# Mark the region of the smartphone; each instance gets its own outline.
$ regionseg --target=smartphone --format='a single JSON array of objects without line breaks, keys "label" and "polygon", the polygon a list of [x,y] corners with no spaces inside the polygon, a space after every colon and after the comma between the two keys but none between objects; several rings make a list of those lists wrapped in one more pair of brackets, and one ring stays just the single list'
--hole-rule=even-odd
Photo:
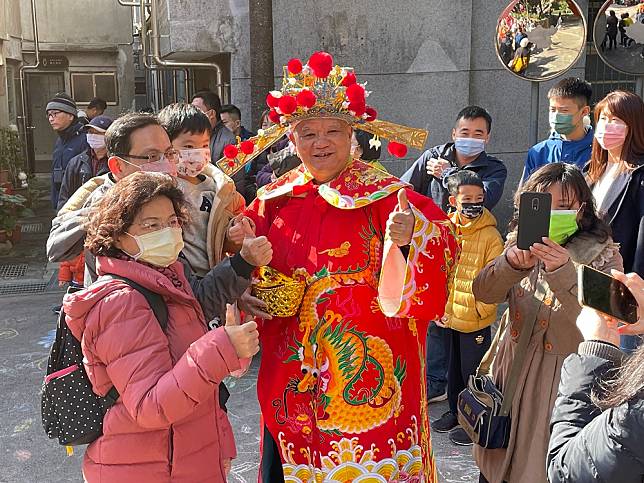
[{"label": "smartphone", "polygon": [[517,247],[524,250],[528,250],[534,243],[542,243],[542,238],[549,236],[549,231],[552,195],[549,193],[529,192],[525,192],[520,195],[518,227]]},{"label": "smartphone", "polygon": [[622,321],[628,324],[636,323],[638,319],[638,305],[632,293],[623,283],[608,275],[583,264],[578,271],[578,296],[580,304],[594,309],[604,314]]}]

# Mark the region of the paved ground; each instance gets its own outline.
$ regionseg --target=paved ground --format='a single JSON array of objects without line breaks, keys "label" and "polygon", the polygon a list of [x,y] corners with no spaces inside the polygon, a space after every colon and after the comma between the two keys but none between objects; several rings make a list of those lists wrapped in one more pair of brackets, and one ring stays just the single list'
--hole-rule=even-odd
[{"label": "paved ground", "polygon": [[[47,439],[42,428],[40,416],[40,392],[49,346],[54,336],[56,317],[50,309],[59,303],[62,295],[55,282],[55,266],[46,264],[44,249],[51,213],[43,203],[36,218],[27,221],[31,223],[43,223],[44,232],[25,234],[22,240],[9,255],[0,256],[0,363],[0,468],[0,483],[15,482],[82,482],[80,468],[83,450],[79,450],[71,457],[66,456],[64,448]],[[228,382],[231,393],[229,415],[236,434],[239,455],[233,466],[230,482],[253,482],[257,479],[259,438],[259,410],[256,399],[257,359],[248,374],[242,378]],[[445,435],[433,434],[433,441],[441,481],[452,482],[477,481],[478,473],[470,455],[470,448],[456,447],[450,444]],[[3,269],[25,263],[23,275],[3,279]],[[446,409],[446,402],[430,407],[431,418],[438,418]],[[6,292],[23,291],[31,287],[38,293],[11,295]]]}]

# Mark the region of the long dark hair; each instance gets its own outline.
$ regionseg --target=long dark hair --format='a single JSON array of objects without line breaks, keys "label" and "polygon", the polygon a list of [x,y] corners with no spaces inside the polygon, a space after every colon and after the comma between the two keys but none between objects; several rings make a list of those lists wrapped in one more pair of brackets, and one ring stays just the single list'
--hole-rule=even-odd
[{"label": "long dark hair", "polygon": [[593,402],[602,409],[606,409],[618,406],[636,398],[641,398],[644,394],[644,346],[640,346],[637,350],[624,364],[621,368],[616,378],[608,383],[603,384],[601,391],[604,395],[593,394]]},{"label": "long dark hair", "polygon": [[[640,97],[633,93],[624,91],[612,91],[594,107],[595,126],[604,110],[624,121],[629,128],[622,148],[621,159],[624,163],[624,169],[633,169],[637,167],[638,159],[644,157],[644,125],[642,121],[644,117],[644,103]],[[608,151],[603,149],[594,138],[588,173],[591,183],[595,183],[605,171],[608,160]]]},{"label": "long dark hair", "polygon": [[550,163],[535,171],[514,195],[514,215],[509,225],[509,232],[514,231],[518,225],[518,211],[520,196],[523,192],[545,192],[555,184],[560,184],[562,192],[569,200],[577,200],[580,204],[580,215],[577,220],[579,231],[568,240],[583,233],[589,233],[598,238],[601,242],[605,242],[611,235],[610,227],[598,217],[593,195],[582,173],[576,166],[564,163]]}]

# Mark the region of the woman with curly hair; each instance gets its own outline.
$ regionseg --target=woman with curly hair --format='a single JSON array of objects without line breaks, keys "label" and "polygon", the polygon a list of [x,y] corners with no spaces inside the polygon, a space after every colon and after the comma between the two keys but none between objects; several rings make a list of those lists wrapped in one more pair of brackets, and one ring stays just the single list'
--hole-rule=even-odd
[{"label": "woman with curly hair", "polygon": [[[218,387],[223,378],[241,368],[241,359],[250,357],[258,351],[258,334],[254,320],[241,325],[230,305],[225,326],[209,331],[202,310],[192,289],[217,291],[217,266],[201,282],[190,282],[177,258],[183,246],[182,226],[187,220],[186,200],[172,178],[166,174],[137,172],[121,180],[107,192],[90,217],[85,246],[97,259],[97,274],[125,278],[162,297],[168,312],[167,328],[162,329],[144,295],[122,280],[103,277],[86,289],[66,296],[64,302],[68,326],[81,342],[86,371],[96,393],[103,396],[114,386],[120,396],[103,417],[103,435],[88,446],[83,463],[83,475],[87,482],[174,482],[225,481],[235,450],[231,426],[219,403]],[[229,261],[242,272],[248,269],[243,250]]]}]

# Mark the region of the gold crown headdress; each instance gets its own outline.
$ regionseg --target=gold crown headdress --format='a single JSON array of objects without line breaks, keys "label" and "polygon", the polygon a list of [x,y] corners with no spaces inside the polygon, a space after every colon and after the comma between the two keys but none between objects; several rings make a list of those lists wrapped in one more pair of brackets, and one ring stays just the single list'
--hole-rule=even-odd
[{"label": "gold crown headdress", "polygon": [[313,118],[329,117],[342,119],[354,127],[388,140],[388,152],[397,157],[405,157],[408,146],[423,150],[428,134],[427,130],[412,128],[377,119],[377,111],[365,103],[369,93],[365,88],[365,84],[358,83],[353,68],[334,66],[332,56],[325,52],[315,52],[304,66],[299,59],[291,59],[284,68],[284,76],[281,90],[271,91],[267,96],[266,102],[270,109],[269,118],[275,124],[266,130],[260,130],[256,136],[235,145],[229,145],[224,148],[224,157],[216,163],[226,174],[232,175],[281,138],[291,126],[302,120]]}]

